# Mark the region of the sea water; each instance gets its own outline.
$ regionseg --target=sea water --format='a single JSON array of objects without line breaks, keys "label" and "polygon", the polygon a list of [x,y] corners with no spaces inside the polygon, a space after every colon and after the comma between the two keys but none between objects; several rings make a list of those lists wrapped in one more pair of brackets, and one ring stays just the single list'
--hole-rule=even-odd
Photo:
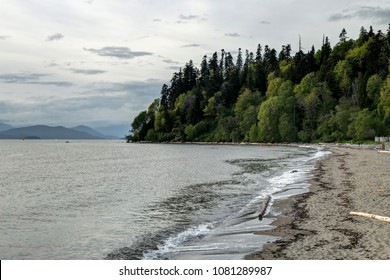
[{"label": "sea water", "polygon": [[327,153],[318,148],[308,147],[266,147],[254,145],[201,145],[179,144],[129,144],[122,141],[89,141],[1,140],[0,148],[0,259],[238,259],[243,258],[274,238],[254,233],[271,228],[270,224],[276,215],[270,206],[262,222],[257,217],[259,208],[267,196],[271,195],[272,201],[306,191],[308,186],[307,181],[316,161]]}]

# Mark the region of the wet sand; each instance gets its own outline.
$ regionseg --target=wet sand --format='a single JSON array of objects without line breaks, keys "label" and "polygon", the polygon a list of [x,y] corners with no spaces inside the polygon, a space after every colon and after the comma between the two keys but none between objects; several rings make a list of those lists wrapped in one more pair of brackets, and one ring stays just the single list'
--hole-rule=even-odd
[{"label": "wet sand", "polygon": [[273,259],[306,260],[310,259],[319,260],[338,260],[342,259],[353,260],[390,260],[390,223],[367,218],[348,215],[350,211],[363,212],[390,217],[390,155],[369,149],[355,149],[343,147],[332,147],[328,149],[333,153],[318,162],[311,183],[310,191],[304,194],[277,201],[273,203],[274,211],[281,212],[273,224],[276,228],[272,230],[258,232],[258,234],[269,235],[279,237],[277,241],[266,245],[261,251],[247,256],[246,259]]}]

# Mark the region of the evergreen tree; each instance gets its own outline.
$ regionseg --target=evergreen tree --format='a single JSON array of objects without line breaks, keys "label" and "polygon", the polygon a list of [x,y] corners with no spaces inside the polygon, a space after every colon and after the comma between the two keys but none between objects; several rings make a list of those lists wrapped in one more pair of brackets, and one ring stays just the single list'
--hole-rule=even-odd
[{"label": "evergreen tree", "polygon": [[241,71],[243,66],[243,64],[242,51],[240,47],[238,50],[238,52],[236,64],[237,71]]},{"label": "evergreen tree", "polygon": [[345,29],[346,28],[343,28],[339,36],[339,40],[341,44],[342,43],[346,42],[347,38],[347,33]]},{"label": "evergreen tree", "polygon": [[289,44],[287,45],[283,45],[282,48],[281,52],[279,54],[279,61],[284,61],[282,60],[289,61],[291,60],[291,45]]}]

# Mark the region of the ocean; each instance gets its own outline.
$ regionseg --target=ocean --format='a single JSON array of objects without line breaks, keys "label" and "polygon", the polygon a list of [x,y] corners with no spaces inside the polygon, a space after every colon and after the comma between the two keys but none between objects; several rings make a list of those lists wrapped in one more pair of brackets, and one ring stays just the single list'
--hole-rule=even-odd
[{"label": "ocean", "polygon": [[[268,242],[274,241],[275,237],[255,234],[255,232],[272,228],[272,222],[278,214],[272,206],[273,201],[307,191],[309,178],[317,160],[324,156],[327,152],[317,147],[305,146],[212,145],[180,144],[131,144],[116,140],[103,141],[25,140],[0,140],[0,259],[62,260],[127,259],[243,259],[246,255],[259,250]],[[262,220],[258,220],[258,212],[263,202],[271,194],[271,204]]]}]

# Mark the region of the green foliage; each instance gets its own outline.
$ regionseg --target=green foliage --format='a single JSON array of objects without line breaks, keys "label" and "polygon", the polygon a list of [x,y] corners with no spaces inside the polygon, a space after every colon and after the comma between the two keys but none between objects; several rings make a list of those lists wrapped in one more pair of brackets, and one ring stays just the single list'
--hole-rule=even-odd
[{"label": "green foliage", "polygon": [[147,133],[148,127],[148,125],[150,121],[148,116],[147,111],[142,111],[140,114],[135,117],[131,125],[132,127],[132,132],[133,134],[130,140],[135,141],[139,141],[144,139]]},{"label": "green foliage", "polygon": [[348,136],[358,141],[363,140],[371,140],[377,135],[382,135],[385,129],[383,125],[379,119],[378,119],[375,111],[370,112],[368,108],[362,110],[355,114],[356,115],[352,120],[352,121],[348,127]]},{"label": "green foliage", "polygon": [[190,124],[186,126],[184,132],[186,136],[186,141],[211,141],[209,137],[210,137],[210,135],[206,135],[214,128],[214,125],[213,121],[207,120],[205,119],[195,125]]},{"label": "green foliage", "polygon": [[206,116],[212,117],[216,117],[218,114],[219,104],[218,106],[217,98],[218,97],[214,96],[209,99],[208,100],[207,106],[203,109],[203,113],[204,112]]},{"label": "green foliage", "polygon": [[298,137],[297,132],[297,128],[294,123],[294,120],[292,116],[286,113],[282,114],[282,115],[279,120],[279,131],[282,143],[283,142],[292,142],[296,141]]},{"label": "green foliage", "polygon": [[368,42],[359,47],[356,47],[350,50],[346,56],[346,60],[347,60],[356,68],[361,68],[364,66],[363,64],[367,55],[368,51]]},{"label": "green foliage", "polygon": [[159,140],[158,135],[152,127],[151,129],[149,129],[145,137],[146,142],[147,141],[156,142]]},{"label": "green foliage", "polygon": [[238,122],[239,130],[239,134],[241,138],[245,141],[249,141],[249,134],[251,127],[257,123],[257,118],[259,107],[260,102],[261,104],[262,98],[260,92],[257,91],[252,93],[249,89],[245,89],[242,94],[238,97],[237,101],[234,107],[234,114]]},{"label": "green foliage", "polygon": [[382,88],[380,94],[380,99],[379,106],[378,106],[380,110],[383,114],[384,115],[384,119],[388,122],[390,121],[390,74],[387,78],[386,82]]},{"label": "green foliage", "polygon": [[358,40],[349,39],[346,29],[342,29],[337,44],[332,48],[328,37],[324,37],[323,44],[317,52],[313,47],[306,53],[301,49],[293,55],[290,45],[283,45],[279,53],[268,46],[263,47],[259,44],[255,54],[246,49],[245,56],[239,47],[236,59],[229,52],[213,53],[210,57],[204,56],[198,70],[191,60],[173,75],[169,85],[163,85],[160,99],[154,100],[147,110],[141,112],[133,119],[130,140],[159,142],[168,141],[213,141],[236,142],[240,141],[261,142],[323,141],[327,142],[353,140],[360,141],[367,140],[390,131],[390,77],[389,73],[390,49],[390,27],[386,34],[378,31],[376,35],[372,28],[368,32],[362,26]]},{"label": "green foliage", "polygon": [[324,142],[330,142],[348,140],[354,138],[347,135],[349,125],[352,122],[358,111],[358,108],[353,106],[352,102],[350,100],[343,98],[335,108],[335,109],[321,118],[317,130],[317,134],[320,140]]},{"label": "green foliage", "polygon": [[383,84],[383,80],[382,79],[378,74],[373,74],[368,80],[366,86],[366,90],[368,98],[371,100],[372,104],[372,108],[376,108],[378,105],[380,98],[380,92]]},{"label": "green foliage", "polygon": [[258,129],[257,125],[253,125],[250,129],[249,134],[249,141],[252,142],[258,142],[260,141],[258,133],[259,129]]},{"label": "green foliage", "polygon": [[349,91],[352,84],[351,78],[350,77],[352,74],[352,65],[346,60],[340,60],[336,65],[334,69],[334,73],[337,81],[338,82],[340,87],[346,95]]},{"label": "green foliage", "polygon": [[274,72],[268,76],[268,87],[266,93],[266,97],[269,98],[277,95],[279,88],[283,82],[282,78],[278,77],[276,77]]},{"label": "green foliage", "polygon": [[259,119],[258,126],[259,127],[258,136],[259,140],[263,142],[277,142],[281,140],[279,132],[279,120],[282,110],[283,105],[280,97],[274,96],[269,98],[261,104],[260,109],[258,116],[258,121]]},{"label": "green foliage", "polygon": [[302,106],[304,105],[304,101],[307,95],[309,95],[312,90],[317,83],[318,82],[318,78],[316,76],[314,72],[308,74],[303,78],[299,84],[295,86],[294,91],[295,96],[299,104]]},{"label": "green foliage", "polygon": [[218,124],[215,135],[215,137],[214,141],[221,142],[229,142],[233,141],[234,142],[238,142],[239,140],[239,136],[237,128],[238,128],[238,124],[236,119],[232,116],[230,116],[219,119]]},{"label": "green foliage", "polygon": [[195,137],[194,126],[195,125],[190,124],[186,126],[184,132],[186,136],[186,140],[189,141],[193,141]]}]

